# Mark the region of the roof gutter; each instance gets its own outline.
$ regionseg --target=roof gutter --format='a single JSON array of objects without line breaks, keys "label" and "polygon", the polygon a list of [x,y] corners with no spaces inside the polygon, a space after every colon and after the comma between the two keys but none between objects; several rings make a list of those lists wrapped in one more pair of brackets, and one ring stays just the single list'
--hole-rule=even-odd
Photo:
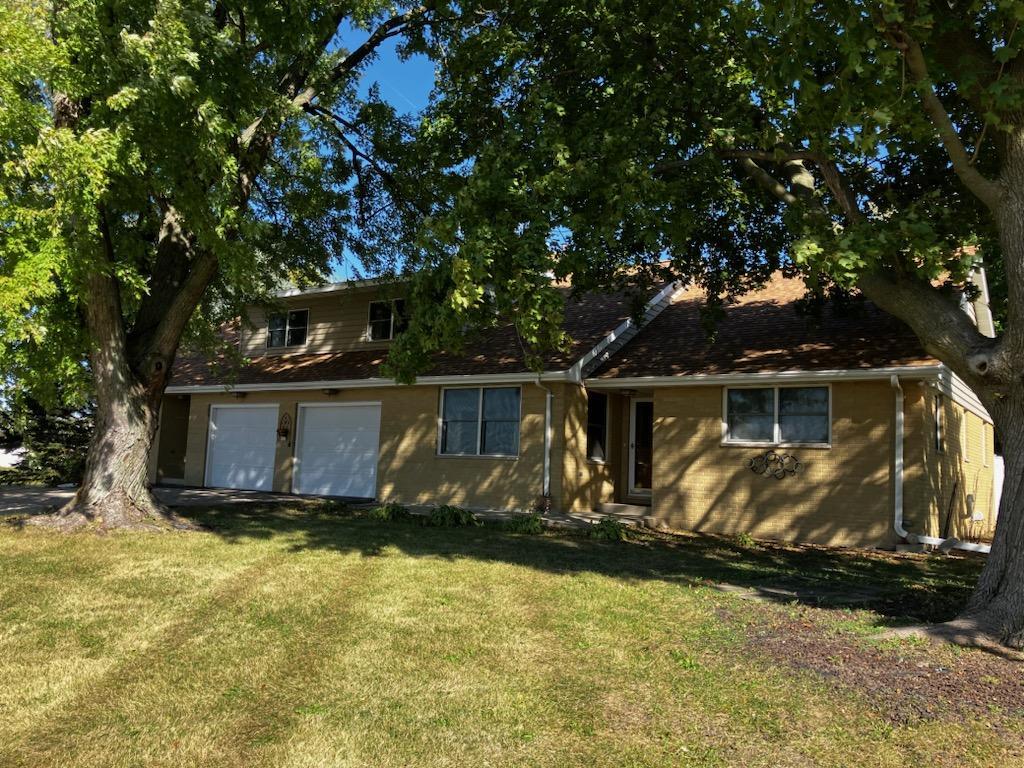
[{"label": "roof gutter", "polygon": [[549,371],[541,374],[529,373],[487,374],[419,377],[416,381],[409,385],[397,383],[394,379],[375,377],[360,379],[328,380],[293,382],[274,382],[241,384],[173,385],[166,388],[167,394],[188,394],[302,390],[379,388],[424,385],[455,385],[522,384],[534,382],[538,379],[546,381],[567,381],[569,371]]},{"label": "roof gutter", "polygon": [[931,378],[939,375],[944,369],[944,365],[939,365],[903,366],[869,369],[837,369],[813,371],[800,370],[794,371],[712,374],[685,374],[670,376],[627,377],[615,378],[591,378],[586,380],[586,386],[591,389],[614,389],[622,387],[645,388],[692,386],[759,384],[768,381],[784,382],[888,380],[893,374],[909,378]]}]

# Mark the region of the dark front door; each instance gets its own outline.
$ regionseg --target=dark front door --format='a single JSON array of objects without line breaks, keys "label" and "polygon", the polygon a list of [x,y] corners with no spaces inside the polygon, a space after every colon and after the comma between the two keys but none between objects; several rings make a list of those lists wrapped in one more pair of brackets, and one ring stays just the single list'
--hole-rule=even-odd
[{"label": "dark front door", "polygon": [[649,492],[652,487],[653,433],[653,402],[648,400],[637,400],[633,402],[631,432],[632,478],[631,491]]}]

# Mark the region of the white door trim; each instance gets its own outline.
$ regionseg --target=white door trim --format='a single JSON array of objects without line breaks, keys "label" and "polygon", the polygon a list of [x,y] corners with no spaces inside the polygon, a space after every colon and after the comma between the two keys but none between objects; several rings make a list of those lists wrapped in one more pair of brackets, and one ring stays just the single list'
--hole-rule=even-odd
[{"label": "white door trim", "polygon": [[244,408],[272,408],[278,411],[280,410],[279,403],[230,403],[228,404],[211,404],[208,411],[207,424],[206,449],[204,463],[204,471],[202,487],[213,487],[208,485],[208,478],[210,466],[210,461],[212,453],[211,448],[213,430],[211,428],[214,422],[214,410],[219,409]]},{"label": "white door trim", "polygon": [[653,397],[630,397],[629,420],[628,472],[628,495],[633,496],[642,497],[651,496],[651,489],[639,489],[635,487],[635,443],[636,421],[636,404],[642,402],[648,402],[653,404]]}]

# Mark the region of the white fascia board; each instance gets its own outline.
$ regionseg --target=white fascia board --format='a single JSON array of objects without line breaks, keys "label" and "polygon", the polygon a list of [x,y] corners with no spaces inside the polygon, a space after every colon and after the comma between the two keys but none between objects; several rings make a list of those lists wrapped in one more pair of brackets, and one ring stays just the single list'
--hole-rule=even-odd
[{"label": "white fascia board", "polygon": [[869,369],[843,369],[812,371],[794,371],[663,376],[610,378],[593,378],[585,380],[587,388],[600,389],[632,388],[636,389],[670,387],[701,386],[725,384],[736,385],[781,382],[847,381],[888,380],[894,375],[906,378],[937,378],[945,367],[941,365],[926,366],[904,366]]},{"label": "white fascia board", "polygon": [[632,318],[628,318],[608,334],[576,362],[568,372],[570,381],[578,383],[583,380],[582,373],[585,367],[615,342],[627,335],[634,335],[638,332],[659,314],[667,306],[673,302],[676,297],[684,288],[681,282],[671,282],[651,298],[644,307],[643,320],[639,326]]},{"label": "white fascia board", "polygon": [[971,388],[949,368],[943,365],[942,372],[938,378],[937,386],[941,392],[965,409],[976,414],[984,421],[991,424],[993,421],[991,416]]},{"label": "white fascia board", "polygon": [[[507,374],[493,374],[442,376],[425,376],[417,378],[411,385],[398,384],[394,379],[378,378],[292,382],[254,383],[233,385],[225,384],[168,386],[166,390],[166,394],[186,394],[276,391],[301,391],[306,390],[382,388],[404,386],[474,386],[502,384],[523,384],[536,382],[539,376],[533,373],[511,373]],[[568,371],[550,371],[540,374],[539,378],[543,381],[567,381]]]},{"label": "white fascia board", "polygon": [[288,289],[276,292],[272,295],[276,298],[287,298],[299,296],[322,294],[343,291],[352,289],[393,283],[397,281],[375,278],[341,281],[304,289]]}]

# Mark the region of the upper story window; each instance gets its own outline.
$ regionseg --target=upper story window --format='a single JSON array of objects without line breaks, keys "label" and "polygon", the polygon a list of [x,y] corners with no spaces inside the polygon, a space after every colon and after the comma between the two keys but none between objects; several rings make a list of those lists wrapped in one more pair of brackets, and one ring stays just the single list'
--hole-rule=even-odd
[{"label": "upper story window", "polygon": [[762,387],[726,389],[725,408],[725,442],[739,444],[785,445],[828,445],[830,441],[830,387]]},{"label": "upper story window", "polygon": [[588,392],[587,411],[587,457],[590,461],[603,462],[607,461],[608,435],[608,395],[600,392]]},{"label": "upper story window", "polygon": [[309,310],[304,309],[272,314],[268,317],[268,325],[267,344],[268,348],[299,346],[305,344],[307,336]]},{"label": "upper story window", "polygon": [[391,340],[407,326],[404,301],[400,299],[386,301],[370,301],[369,306],[369,318],[367,332],[367,338],[371,341],[378,341]]},{"label": "upper story window", "polygon": [[444,455],[475,455],[513,457],[518,455],[519,447],[520,403],[520,389],[516,387],[489,387],[448,389],[442,391],[440,453]]}]

